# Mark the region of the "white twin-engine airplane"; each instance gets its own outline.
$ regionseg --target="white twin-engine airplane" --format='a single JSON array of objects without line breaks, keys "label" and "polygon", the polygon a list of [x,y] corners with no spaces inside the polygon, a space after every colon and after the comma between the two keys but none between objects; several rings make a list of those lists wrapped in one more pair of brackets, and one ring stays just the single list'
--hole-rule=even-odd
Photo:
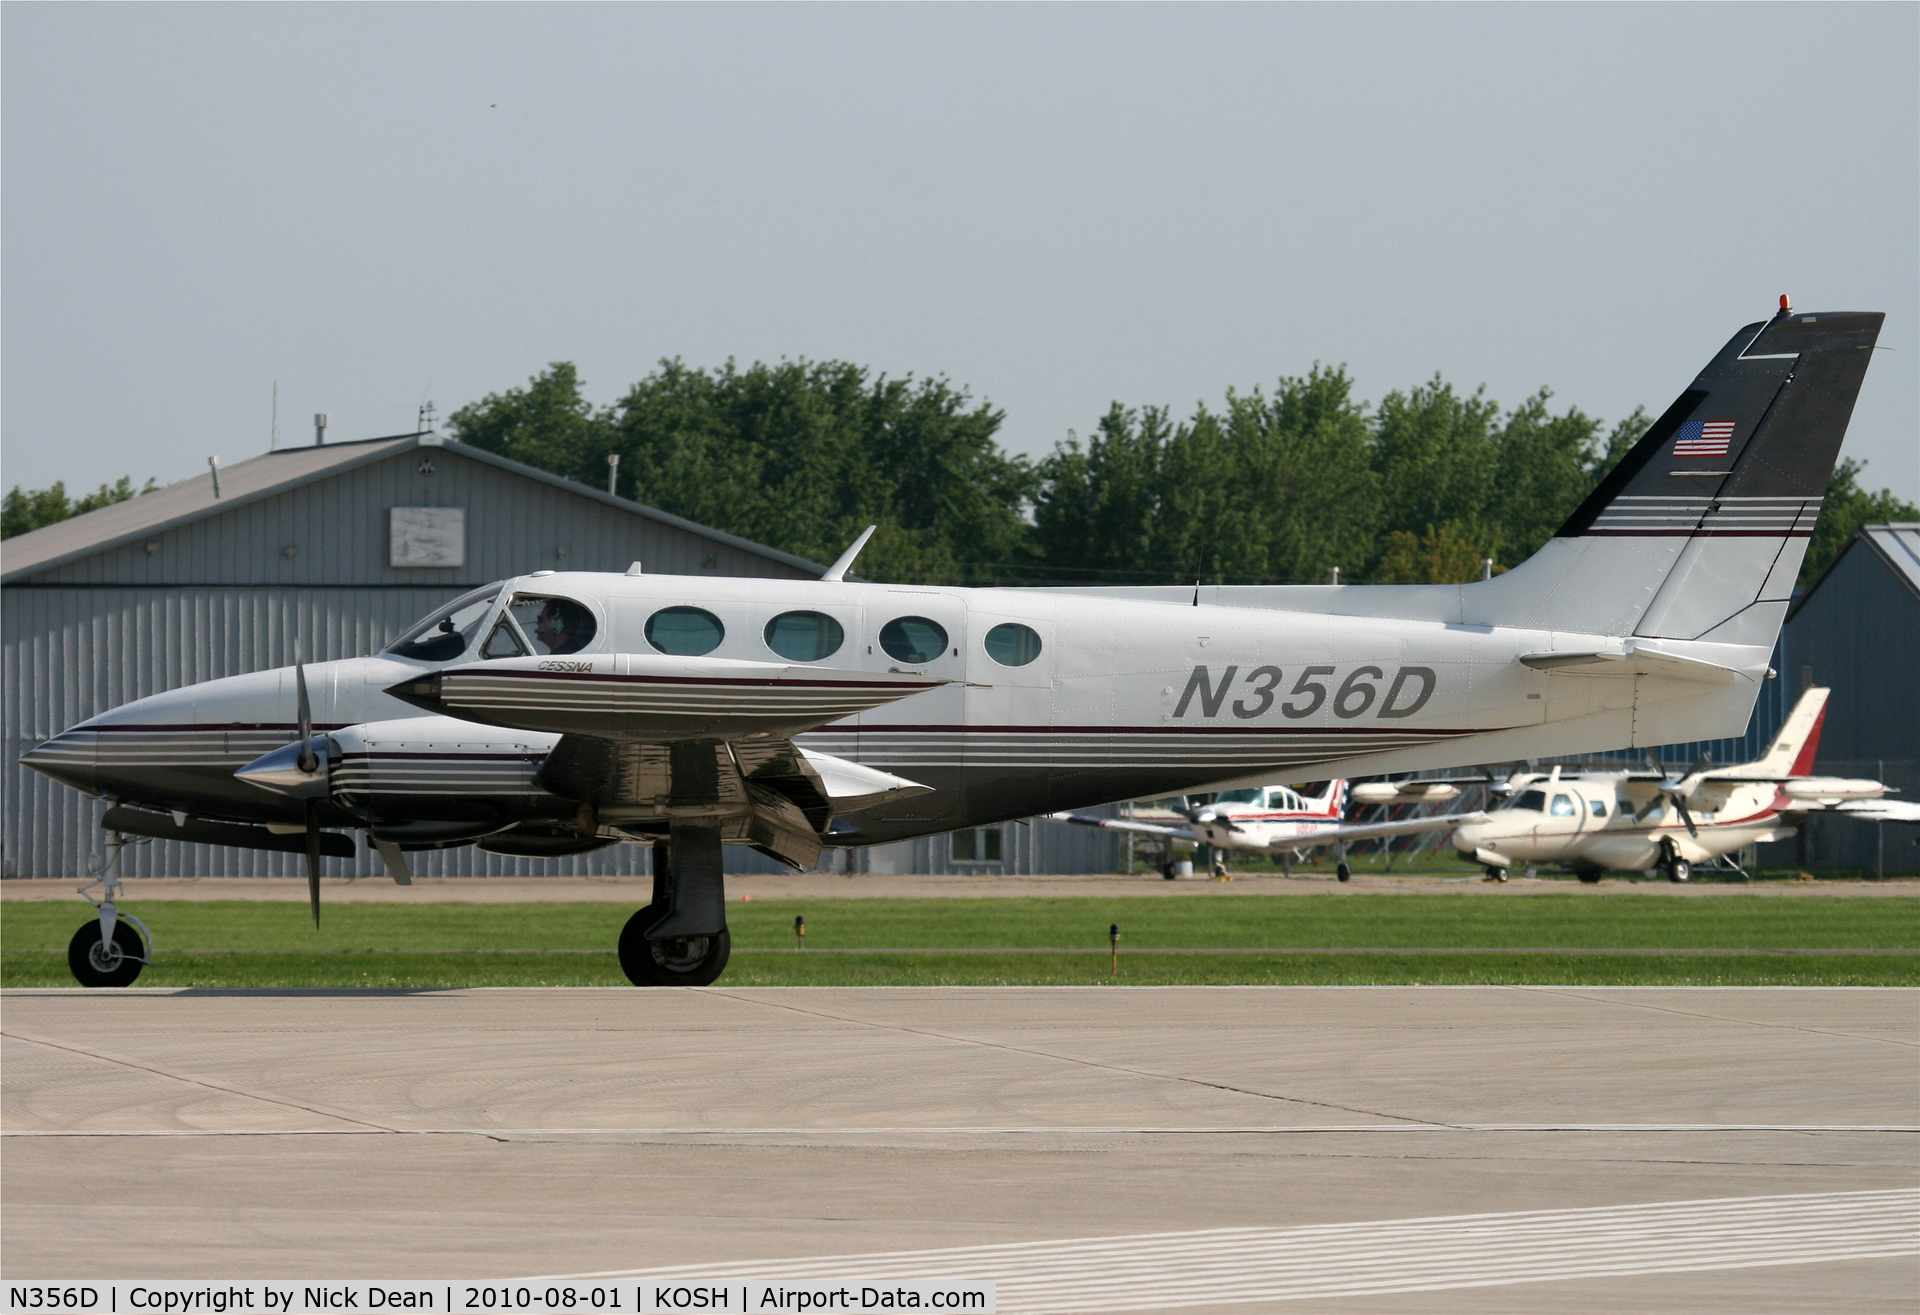
[{"label": "white twin-engine airplane", "polygon": [[1722,767],[1703,765],[1673,773],[1653,758],[1647,771],[1562,769],[1511,777],[1504,785],[1512,804],[1454,831],[1454,847],[1485,867],[1488,878],[1504,881],[1512,862],[1551,862],[1571,867],[1584,881],[1597,882],[1606,870],[1649,871],[1660,867],[1672,882],[1689,881],[1694,864],[1713,860],[1749,845],[1789,838],[1813,813],[1828,812],[1863,820],[1920,821],[1920,804],[1883,799],[1887,788],[1879,781],[1813,776],[1812,771],[1829,690],[1816,687],[1805,692],[1765,756],[1751,763]]},{"label": "white twin-engine airplane", "polygon": [[[1326,782],[1321,792],[1308,797],[1286,784],[1222,791],[1206,803],[1177,809],[1190,825],[1181,827],[1127,818],[1108,818],[1072,813],[1051,813],[1049,820],[1155,837],[1167,842],[1206,845],[1218,850],[1259,852],[1275,855],[1288,864],[1309,849],[1332,846],[1336,849],[1336,876],[1343,883],[1352,877],[1345,850],[1350,843],[1490,821],[1490,814],[1477,812],[1420,816],[1373,823],[1345,823],[1343,814],[1350,797],[1363,804],[1413,803],[1452,798],[1458,791],[1452,784],[1416,782],[1351,785],[1343,778]],[[1171,876],[1170,864],[1162,869]]]},{"label": "white twin-engine airplane", "polygon": [[[636,984],[709,983],[728,959],[721,845],[738,842],[801,866],[829,847],[863,845],[1121,800],[1724,737],[1743,732],[1883,318],[1880,313],[1794,314],[1784,306],[1771,320],[1742,327],[1541,551],[1507,574],[1467,585],[1013,589],[913,587],[845,581],[854,546],[819,582],[540,572],[480,588],[435,611],[381,654],[231,677],[144,698],[84,722],[24,755],[34,769],[111,802],[101,825],[120,833],[305,852],[317,918],[320,854],[353,855],[352,830],[364,831],[400,881],[406,849],[474,844],[510,854],[565,855],[628,839],[656,845],[654,900],[629,920],[619,942],[622,967]],[[114,912],[112,883],[98,915],[74,937],[69,960],[81,981],[122,985],[139,973],[145,944]]]}]

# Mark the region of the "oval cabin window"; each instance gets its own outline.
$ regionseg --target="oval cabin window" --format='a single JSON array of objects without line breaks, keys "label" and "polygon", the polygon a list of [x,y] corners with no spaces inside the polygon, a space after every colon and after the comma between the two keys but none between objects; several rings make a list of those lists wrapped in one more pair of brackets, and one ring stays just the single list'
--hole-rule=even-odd
[{"label": "oval cabin window", "polygon": [[915,664],[928,663],[940,656],[947,646],[947,631],[932,619],[907,615],[890,621],[879,631],[879,641],[884,651],[899,661]]},{"label": "oval cabin window", "polygon": [[700,608],[677,606],[660,610],[649,618],[644,629],[646,639],[658,651],[670,655],[697,656],[709,653],[719,645],[724,637],[724,627],[716,616]]},{"label": "oval cabin window", "polygon": [[844,630],[833,617],[813,611],[793,611],[778,615],[767,623],[764,634],[767,647],[781,657],[800,662],[818,661],[835,653],[844,641]]},{"label": "oval cabin window", "polygon": [[991,628],[985,638],[985,647],[989,656],[1000,665],[1011,667],[1024,666],[1034,661],[1040,655],[1041,643],[1039,635],[1030,627],[1016,623],[1004,623]]}]

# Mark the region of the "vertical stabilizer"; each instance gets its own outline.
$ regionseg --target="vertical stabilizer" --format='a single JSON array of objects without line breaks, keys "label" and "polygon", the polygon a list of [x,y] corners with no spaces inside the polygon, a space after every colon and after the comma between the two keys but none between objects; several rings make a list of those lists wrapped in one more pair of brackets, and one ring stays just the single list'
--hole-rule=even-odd
[{"label": "vertical stabilizer", "polygon": [[1806,690],[1794,706],[1768,750],[1761,758],[1736,768],[1712,773],[1717,777],[1736,777],[1748,776],[1761,778],[1796,777],[1812,775],[1830,690],[1824,687],[1814,687]]},{"label": "vertical stabilizer", "polygon": [[1878,312],[1793,314],[1785,309],[1771,321],[1742,327],[1600,484],[1539,553],[1505,576],[1470,588],[1480,594],[1475,620],[1563,630],[1770,647],[1778,632],[1884,316]]}]

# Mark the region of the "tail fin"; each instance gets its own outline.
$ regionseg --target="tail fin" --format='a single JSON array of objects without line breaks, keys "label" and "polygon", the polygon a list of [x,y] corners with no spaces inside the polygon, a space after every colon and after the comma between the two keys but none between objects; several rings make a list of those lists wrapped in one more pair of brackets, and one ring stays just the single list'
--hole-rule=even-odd
[{"label": "tail fin", "polygon": [[1794,707],[1768,751],[1759,760],[1740,769],[1740,773],[1765,777],[1807,776],[1812,774],[1830,690],[1821,686],[1807,689]]},{"label": "tail fin", "polygon": [[1342,777],[1327,781],[1325,790],[1321,795],[1307,797],[1305,801],[1311,814],[1329,816],[1337,819],[1344,816],[1348,793],[1349,782]]},{"label": "tail fin", "polygon": [[1771,321],[1742,327],[1536,555],[1504,576],[1477,586],[1487,621],[1598,633],[1770,646],[1778,631],[1881,324],[1882,313],[1793,314],[1784,309]]}]

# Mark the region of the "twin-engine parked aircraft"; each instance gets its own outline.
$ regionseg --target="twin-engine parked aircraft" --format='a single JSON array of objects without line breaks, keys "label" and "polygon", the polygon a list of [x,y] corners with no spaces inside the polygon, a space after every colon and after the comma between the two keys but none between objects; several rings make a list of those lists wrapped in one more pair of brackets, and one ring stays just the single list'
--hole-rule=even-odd
[{"label": "twin-engine parked aircraft", "polygon": [[1573,868],[1585,881],[1597,881],[1606,870],[1649,871],[1659,867],[1675,883],[1690,880],[1693,865],[1731,854],[1748,845],[1787,839],[1815,812],[1833,812],[1866,820],[1920,821],[1920,804],[1883,799],[1887,787],[1877,781],[1811,775],[1829,691],[1816,687],[1805,692],[1765,756],[1748,764],[1670,772],[1654,759],[1648,771],[1565,769],[1509,777],[1510,806],[1455,830],[1454,847],[1484,866],[1490,879],[1504,880],[1512,862],[1549,862]]},{"label": "twin-engine parked aircraft", "polygon": [[1337,879],[1345,883],[1352,877],[1345,850],[1349,843],[1489,821],[1489,814],[1478,812],[1413,817],[1374,823],[1345,823],[1344,810],[1351,795],[1364,804],[1417,803],[1458,793],[1451,785],[1430,785],[1424,782],[1368,783],[1351,788],[1343,778],[1326,782],[1322,791],[1309,797],[1284,784],[1219,792],[1208,803],[1176,809],[1188,822],[1185,828],[1127,818],[1109,818],[1073,813],[1049,814],[1049,820],[1156,837],[1163,841],[1207,845],[1218,851],[1250,851],[1276,855],[1289,863],[1310,849],[1335,846]]},{"label": "twin-engine parked aircraft", "polygon": [[[75,726],[24,756],[34,769],[112,802],[101,823],[115,832],[305,852],[317,918],[319,855],[353,853],[347,830],[363,830],[401,880],[404,850],[470,844],[512,854],[572,854],[624,839],[655,844],[655,893],[620,936],[621,964],[635,983],[710,983],[728,959],[720,854],[730,841],[806,866],[827,847],[863,845],[1119,800],[1731,736],[1744,729],[1883,317],[1876,313],[1794,315],[1785,306],[1772,320],[1742,327],[1540,552],[1493,580],[1446,586],[985,589],[913,587],[845,581],[854,546],[819,582],[540,572],[481,588],[434,612],[380,655],[236,676],[142,699]],[[83,982],[130,982],[146,955],[137,933],[114,919],[111,884],[98,918],[76,935],[69,960]]]}]

